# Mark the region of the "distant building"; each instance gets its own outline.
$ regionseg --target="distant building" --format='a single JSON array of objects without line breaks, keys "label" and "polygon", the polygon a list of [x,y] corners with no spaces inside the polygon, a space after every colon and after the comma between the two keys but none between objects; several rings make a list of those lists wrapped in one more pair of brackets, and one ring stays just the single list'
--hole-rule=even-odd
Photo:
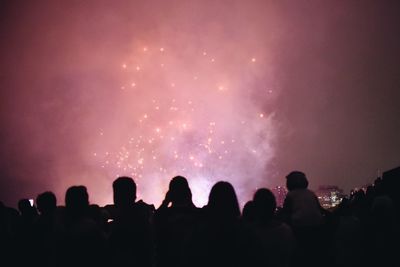
[{"label": "distant building", "polygon": [[341,190],[338,186],[328,185],[323,185],[325,186],[320,186],[316,192],[319,201],[322,207],[326,209],[332,208],[338,205],[342,200],[345,196],[342,189]]},{"label": "distant building", "polygon": [[277,207],[282,207],[285,199],[286,197],[287,191],[285,187],[283,186],[277,186],[271,190],[275,196],[277,204]]}]

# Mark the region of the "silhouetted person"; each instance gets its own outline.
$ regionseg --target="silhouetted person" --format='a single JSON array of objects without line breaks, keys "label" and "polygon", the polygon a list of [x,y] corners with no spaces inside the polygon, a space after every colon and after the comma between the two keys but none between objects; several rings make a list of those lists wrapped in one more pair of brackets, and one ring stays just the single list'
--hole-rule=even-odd
[{"label": "silhouetted person", "polygon": [[35,246],[32,248],[35,250],[36,258],[36,264],[42,266],[53,266],[56,262],[56,227],[55,225],[56,221],[57,200],[55,195],[51,192],[47,191],[38,195],[36,199],[37,208],[40,214],[38,218],[35,223]]},{"label": "silhouetted person", "polygon": [[319,202],[317,197],[314,192],[307,189],[308,185],[307,179],[304,173],[298,171],[294,171],[289,174],[286,178],[287,180],[286,185],[289,192],[288,193],[285,199],[283,207],[283,211],[287,217],[288,222],[295,228],[302,228],[318,226],[322,224],[323,220],[323,216]]},{"label": "silhouetted person", "polygon": [[17,210],[6,206],[1,202],[0,203],[0,257],[0,266],[16,266],[18,263],[18,258],[19,254],[17,250],[18,246],[17,245],[17,238],[19,222],[19,214]]},{"label": "silhouetted person", "polygon": [[203,208],[204,218],[185,247],[185,266],[220,266],[257,266],[257,256],[260,254],[255,251],[255,245],[254,240],[249,231],[240,223],[240,210],[236,194],[234,188],[230,183],[221,181],[216,183],[212,188],[209,197],[208,204]]},{"label": "silhouetted person", "polygon": [[360,219],[356,216],[354,214],[348,199],[344,198],[335,211],[335,214],[337,218],[337,227],[334,234],[334,246],[335,266],[342,267],[348,266],[349,267],[365,266],[364,246],[363,233]]},{"label": "silhouetted person", "polygon": [[255,223],[256,219],[256,214],[254,202],[251,200],[247,202],[246,203],[243,208],[242,215],[242,220],[247,223]]},{"label": "silhouetted person", "polygon": [[102,266],[106,265],[107,260],[105,252],[105,236],[101,228],[94,219],[90,216],[89,197],[85,186],[73,186],[67,189],[65,198],[66,208],[65,207],[63,237],[61,240],[61,250],[58,257],[59,264],[66,266]]},{"label": "silhouetted person", "polygon": [[[369,266],[375,266],[379,265],[384,266],[399,266],[399,259],[398,252],[399,254],[400,231],[400,223],[396,216],[396,212],[395,203],[385,190],[379,193],[375,198],[372,204],[370,212],[371,216],[371,222],[369,230],[368,228],[369,238],[368,254],[370,257]],[[384,179],[382,183],[385,183]]]},{"label": "silhouetted person", "polygon": [[84,186],[73,186],[69,188],[68,187],[65,198],[66,210],[70,219],[73,219],[82,217],[86,216],[88,211],[89,205],[89,198],[86,187]]},{"label": "silhouetted person", "polygon": [[34,252],[29,244],[33,244],[35,240],[34,231],[34,223],[38,216],[37,210],[34,205],[32,205],[29,199],[21,199],[18,203],[18,209],[20,213],[19,223],[18,224],[16,236],[16,241],[17,247],[16,245],[18,255],[23,255],[23,257],[18,257],[19,264],[22,266],[29,264],[34,258]]},{"label": "silhouetted person", "polygon": [[55,211],[57,207],[57,201],[56,197],[53,192],[48,191],[38,195],[38,197],[36,199],[37,209],[39,210],[40,214],[40,215],[47,216],[51,216]]},{"label": "silhouetted person", "polygon": [[168,191],[160,207],[156,212],[154,221],[156,226],[157,246],[157,266],[179,266],[184,243],[184,242],[192,231],[199,218],[199,209],[195,207],[192,201],[192,195],[187,179],[181,176],[175,176],[170,182]]},{"label": "silhouetted person", "polygon": [[152,212],[151,206],[141,201],[136,203],[136,185],[133,179],[129,177],[118,177],[113,183],[113,189],[114,205],[106,207],[110,215],[111,224],[110,229],[109,245],[111,250],[111,262],[112,266],[151,266],[153,255],[153,244],[152,231],[150,223]]},{"label": "silhouetted person", "polygon": [[286,224],[275,219],[276,201],[274,194],[269,190],[265,188],[258,189],[253,197],[254,221],[252,226],[259,241],[263,264],[265,266],[290,266],[295,246],[295,239],[291,228]]},{"label": "silhouetted person", "polygon": [[27,224],[31,224],[34,222],[38,215],[36,208],[31,203],[29,199],[20,199],[18,203],[18,209],[20,212],[23,223]]},{"label": "silhouetted person", "polygon": [[286,176],[286,184],[288,191],[288,193],[285,199],[282,211],[287,221],[292,228],[296,237],[298,244],[294,261],[300,263],[298,264],[313,266],[319,265],[321,260],[323,260],[323,255],[324,250],[321,247],[321,243],[327,240],[321,239],[324,235],[323,230],[323,223],[324,219],[323,214],[323,210],[315,193],[308,189],[308,181],[304,173],[299,171],[294,171]]}]

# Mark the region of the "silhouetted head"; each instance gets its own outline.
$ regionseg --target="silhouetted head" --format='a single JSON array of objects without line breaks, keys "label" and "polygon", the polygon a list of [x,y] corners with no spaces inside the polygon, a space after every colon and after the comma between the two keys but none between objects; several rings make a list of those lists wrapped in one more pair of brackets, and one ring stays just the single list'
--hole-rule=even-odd
[{"label": "silhouetted head", "polygon": [[239,218],[240,214],[240,210],[236,194],[234,189],[232,185],[228,182],[220,181],[215,184],[212,188],[210,193],[207,207],[212,214],[212,215],[220,218],[231,219],[235,219]]},{"label": "silhouetted head", "polygon": [[21,215],[24,215],[29,213],[32,208],[31,204],[29,200],[30,199],[21,199],[20,201],[19,199],[18,206],[18,210],[20,211]]},{"label": "silhouetted head", "polygon": [[297,189],[306,189],[308,186],[308,181],[304,173],[299,171],[293,171],[286,176],[286,186],[289,191],[291,191]]},{"label": "silhouetted head", "polygon": [[37,196],[36,201],[37,207],[41,214],[49,214],[53,212],[56,208],[56,197],[53,192],[48,191],[43,193],[42,193]]},{"label": "silhouetted head", "polygon": [[136,199],[136,185],[134,181],[131,177],[118,177],[113,183],[113,192],[114,204],[117,206],[129,206],[134,204]]},{"label": "silhouetted head", "polygon": [[274,195],[270,190],[265,188],[262,188],[257,190],[255,194],[254,193],[253,202],[255,207],[256,217],[261,220],[268,220],[272,218],[275,212],[276,208],[276,200]]},{"label": "silhouetted head", "polygon": [[84,210],[89,206],[89,198],[86,187],[81,185],[79,186],[70,186],[66,192],[65,200],[66,208],[69,210],[77,211]]},{"label": "silhouetted head", "polygon": [[254,222],[256,218],[255,206],[253,201],[249,201],[244,205],[242,213],[242,217],[245,221],[250,222]]},{"label": "silhouetted head", "polygon": [[186,178],[181,176],[176,176],[170,181],[169,188],[169,192],[172,204],[193,204],[192,201],[192,194],[188,183]]}]

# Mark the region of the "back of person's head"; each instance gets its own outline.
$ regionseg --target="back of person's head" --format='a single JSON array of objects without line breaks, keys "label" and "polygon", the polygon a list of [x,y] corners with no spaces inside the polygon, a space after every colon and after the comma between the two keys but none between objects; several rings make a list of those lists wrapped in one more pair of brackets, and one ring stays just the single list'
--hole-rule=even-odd
[{"label": "back of person's head", "polygon": [[308,181],[305,174],[303,172],[297,171],[293,171],[287,175],[286,178],[286,186],[289,191],[291,191],[297,189],[306,189],[308,186]]},{"label": "back of person's head", "polygon": [[116,179],[113,183],[113,194],[114,204],[117,206],[129,206],[134,204],[136,199],[136,185],[134,181],[131,177],[127,177],[123,176]]},{"label": "back of person's head", "polygon": [[170,197],[173,204],[187,204],[192,205],[192,195],[188,182],[186,178],[181,176],[176,176],[170,181],[169,186]]},{"label": "back of person's head", "polygon": [[254,202],[253,201],[249,201],[244,205],[242,213],[242,219],[247,222],[254,222],[256,219],[256,215]]},{"label": "back of person's head", "polygon": [[66,207],[68,210],[75,211],[80,211],[86,209],[89,205],[89,198],[86,187],[81,185],[79,186],[73,186],[69,187],[67,191],[66,190],[65,201]]},{"label": "back of person's head", "polygon": [[20,211],[21,215],[27,215],[30,211],[32,207],[30,202],[29,199],[20,199],[18,202],[18,210]]},{"label": "back of person's head", "polygon": [[253,200],[257,219],[264,221],[268,220],[272,218],[275,212],[276,208],[276,200],[274,195],[269,189],[265,188],[260,188],[262,189],[258,189],[254,195]]},{"label": "back of person's head", "polygon": [[212,188],[209,197],[208,204],[207,206],[212,215],[220,218],[227,219],[236,219],[240,217],[240,210],[237,197],[234,188],[229,182],[221,181],[215,184]]},{"label": "back of person's head", "polygon": [[36,201],[37,207],[40,213],[43,214],[47,214],[51,213],[56,210],[56,204],[57,202],[55,194],[52,192],[49,191],[42,193],[37,196]]}]

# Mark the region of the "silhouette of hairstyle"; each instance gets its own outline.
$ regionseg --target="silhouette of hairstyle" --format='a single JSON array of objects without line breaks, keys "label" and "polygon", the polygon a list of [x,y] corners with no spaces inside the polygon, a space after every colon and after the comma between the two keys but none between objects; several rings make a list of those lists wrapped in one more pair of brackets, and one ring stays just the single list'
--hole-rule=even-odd
[{"label": "silhouette of hairstyle", "polygon": [[251,222],[255,221],[256,217],[255,206],[253,201],[251,200],[247,202],[246,203],[243,208],[242,214],[242,218],[247,221],[250,222]]},{"label": "silhouette of hairstyle", "polygon": [[87,208],[89,205],[89,198],[86,187],[81,185],[79,186],[73,186],[69,187],[67,191],[66,190],[65,203],[67,208],[73,210],[81,210]]},{"label": "silhouette of hairstyle", "polygon": [[56,202],[57,202],[55,194],[52,192],[48,191],[43,193],[42,193],[37,196],[36,201],[37,207],[39,211],[43,214],[46,214],[51,212],[55,210],[56,208]]},{"label": "silhouette of hairstyle", "polygon": [[218,216],[216,217],[231,219],[238,218],[240,215],[240,210],[237,197],[234,188],[229,182],[221,181],[215,184],[212,188],[209,197],[208,204],[207,206],[212,214]]},{"label": "silhouette of hairstyle", "polygon": [[176,202],[183,203],[192,202],[192,194],[188,183],[186,178],[182,176],[176,176],[170,181],[169,186],[169,191],[170,197],[172,202]]},{"label": "silhouette of hairstyle", "polygon": [[29,199],[22,199],[18,201],[18,209],[21,213],[22,214],[29,212],[30,208],[31,210],[31,205]]},{"label": "silhouette of hairstyle", "polygon": [[113,183],[113,192],[114,204],[118,206],[128,206],[134,204],[136,199],[136,184],[132,178],[130,177],[123,176],[116,179]]},{"label": "silhouette of hairstyle", "polygon": [[296,189],[306,189],[308,186],[308,181],[304,173],[299,171],[293,171],[286,176],[286,186],[289,191]]},{"label": "silhouette of hairstyle", "polygon": [[257,218],[262,220],[266,220],[272,218],[275,212],[276,208],[276,200],[274,195],[269,189],[265,188],[262,188],[257,190],[255,194],[254,193],[253,202],[255,207],[255,211],[257,214]]}]

